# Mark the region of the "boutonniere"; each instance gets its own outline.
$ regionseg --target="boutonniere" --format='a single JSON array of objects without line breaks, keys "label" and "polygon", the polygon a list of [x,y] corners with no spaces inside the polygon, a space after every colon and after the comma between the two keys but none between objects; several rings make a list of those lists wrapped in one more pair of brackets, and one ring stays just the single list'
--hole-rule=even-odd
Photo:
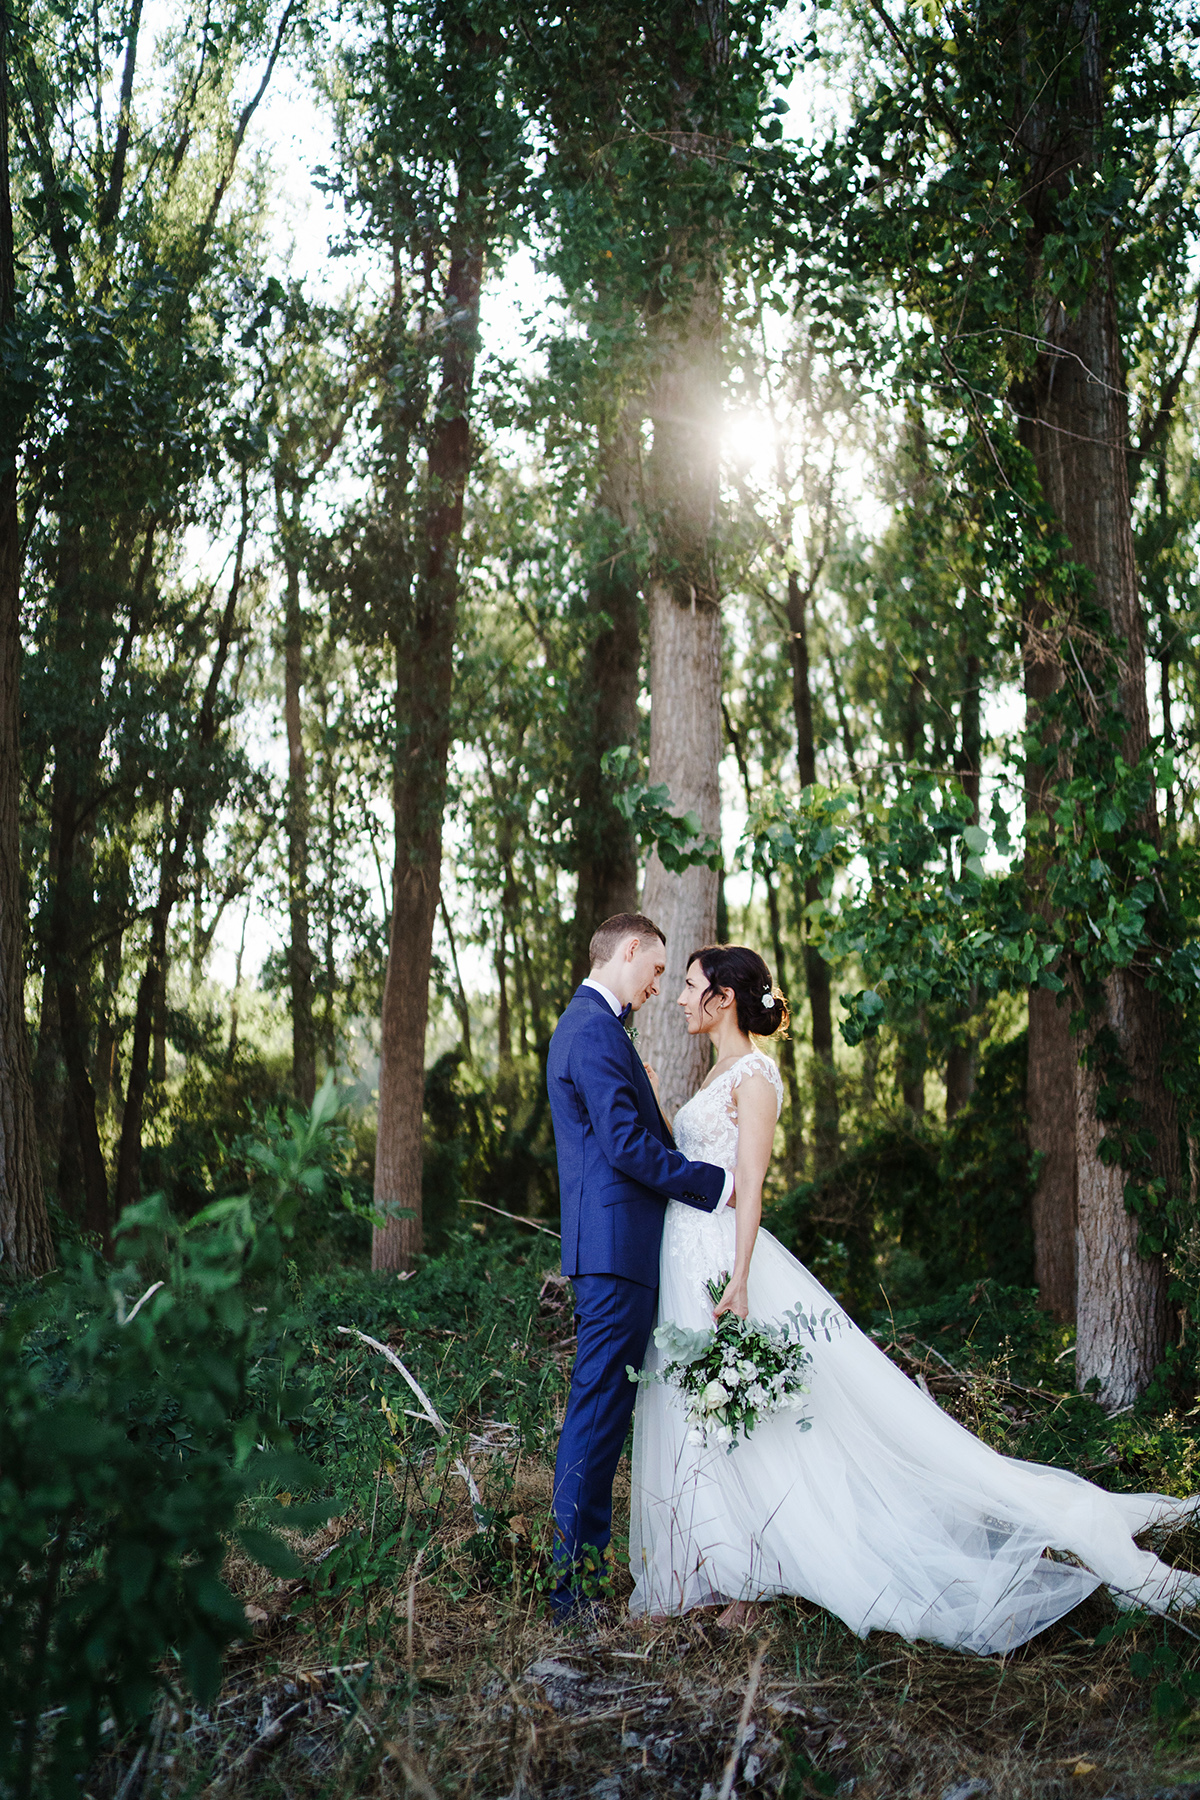
[{"label": "boutonniere", "polygon": [[639,1034],[638,1027],[634,1024],[627,1024],[625,1027],[628,1037],[632,1043],[636,1044]]}]

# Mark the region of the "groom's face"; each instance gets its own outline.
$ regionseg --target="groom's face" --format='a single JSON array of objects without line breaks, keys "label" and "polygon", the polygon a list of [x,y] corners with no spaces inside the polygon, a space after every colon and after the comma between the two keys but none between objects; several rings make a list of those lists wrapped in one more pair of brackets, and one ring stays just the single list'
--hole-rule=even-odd
[{"label": "groom's face", "polygon": [[646,943],[636,940],[631,941],[633,953],[630,960],[628,990],[631,1006],[636,1011],[659,991],[659,983],[665,971],[665,947],[659,939],[653,938]]}]

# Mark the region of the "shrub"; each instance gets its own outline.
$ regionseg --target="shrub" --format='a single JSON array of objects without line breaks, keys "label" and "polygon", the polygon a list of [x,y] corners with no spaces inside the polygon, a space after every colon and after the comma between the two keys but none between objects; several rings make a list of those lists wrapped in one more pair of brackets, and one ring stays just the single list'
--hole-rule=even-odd
[{"label": "shrub", "polygon": [[[118,1228],[125,1262],[110,1270],[86,1254],[10,1309],[0,1341],[0,1609],[0,1783],[12,1799],[77,1794],[76,1778],[96,1751],[107,1719],[119,1730],[145,1720],[160,1689],[181,1677],[198,1697],[213,1694],[219,1681],[222,1647],[244,1629],[244,1616],[219,1577],[229,1538],[237,1534],[249,1555],[279,1572],[294,1573],[295,1563],[262,1506],[256,1527],[238,1526],[242,1501],[274,1482],[303,1490],[318,1473],[293,1450],[289,1428],[306,1398],[288,1379],[295,1352],[283,1331],[282,1251],[303,1206],[323,1190],[334,1101],[327,1086],[309,1115],[294,1115],[252,1147],[250,1191],[213,1202],[181,1225],[159,1194],[126,1211]],[[286,1521],[301,1526],[327,1511],[292,1507]]]}]

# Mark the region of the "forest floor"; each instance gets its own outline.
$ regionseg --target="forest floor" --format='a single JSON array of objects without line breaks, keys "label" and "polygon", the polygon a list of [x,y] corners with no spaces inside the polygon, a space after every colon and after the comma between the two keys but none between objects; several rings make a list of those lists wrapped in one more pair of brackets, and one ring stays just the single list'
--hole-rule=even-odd
[{"label": "forest floor", "polygon": [[[1126,1615],[1101,1594],[1009,1658],[979,1659],[880,1633],[863,1642],[815,1605],[775,1601],[746,1629],[720,1629],[714,1611],[656,1624],[624,1610],[630,1577],[618,1565],[607,1611],[591,1629],[557,1629],[547,1620],[543,1593],[552,1431],[534,1448],[486,1393],[450,1436],[373,1463],[352,1485],[357,1498],[324,1527],[291,1537],[301,1572],[278,1578],[233,1552],[225,1574],[248,1615],[216,1702],[163,1701],[149,1739],[100,1759],[86,1785],[91,1800],[420,1795],[421,1800],[742,1800],[852,1794],[856,1800],[1059,1800],[1059,1797],[1200,1797],[1200,1650],[1184,1627]],[[1073,1419],[1072,1466],[1107,1466],[1115,1485],[1149,1478],[1147,1456],[1175,1457],[1194,1434],[1160,1422],[1083,1430],[1076,1398],[1031,1385],[1011,1352],[969,1363],[956,1326],[936,1351],[893,1331],[891,1354],[1000,1448],[1045,1454],[1045,1414]],[[513,1335],[514,1358],[487,1367],[497,1355],[494,1324],[483,1345],[472,1325],[424,1329],[514,1391],[514,1367],[570,1367],[569,1304],[552,1280],[530,1290],[534,1328]],[[346,1403],[345,1420],[380,1417],[395,1425],[398,1402],[366,1372],[378,1364],[347,1361],[346,1338],[324,1328],[327,1360]],[[1200,1565],[1200,1532],[1155,1545],[1175,1562]],[[487,1529],[474,1511],[454,1458],[467,1458],[482,1493]],[[488,1288],[489,1303],[511,1321],[520,1306],[500,1287]],[[617,1491],[617,1542],[629,1516],[624,1464]],[[421,1347],[416,1326],[391,1333],[414,1362]]]},{"label": "forest floor", "polygon": [[[750,1630],[722,1631],[707,1612],[662,1625],[629,1618],[618,1599],[607,1622],[587,1633],[552,1628],[534,1595],[518,1605],[499,1593],[449,1600],[438,1578],[411,1580],[375,1604],[373,1655],[332,1663],[316,1659],[291,1610],[303,1583],[276,1580],[240,1561],[228,1571],[254,1622],[253,1633],[232,1655],[226,1684],[215,1705],[203,1711],[164,1709],[141,1771],[117,1756],[88,1783],[94,1799],[118,1793],[299,1796],[373,1795],[558,1797],[562,1800],[716,1800],[723,1795],[853,1795],[859,1800],[1058,1800],[1058,1796],[1200,1797],[1200,1750],[1165,1746],[1152,1724],[1148,1685],[1130,1674],[1130,1653],[1162,1637],[1153,1625],[1098,1646],[1094,1637],[1115,1615],[1101,1597],[1010,1658],[978,1659],[880,1634],[862,1643],[830,1616],[805,1603],[776,1601]],[[520,1480],[516,1498],[531,1513],[545,1503],[549,1474],[535,1466]],[[449,1544],[472,1531],[465,1505],[445,1519]],[[329,1546],[314,1538],[307,1547],[313,1563]]]}]

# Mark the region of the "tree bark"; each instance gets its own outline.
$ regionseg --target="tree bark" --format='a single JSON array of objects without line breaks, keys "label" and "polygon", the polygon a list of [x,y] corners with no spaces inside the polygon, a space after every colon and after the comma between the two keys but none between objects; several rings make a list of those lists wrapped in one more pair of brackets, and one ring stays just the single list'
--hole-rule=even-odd
[{"label": "tree bark", "polygon": [[[651,581],[650,590],[650,658],[652,694],[650,783],[667,783],[675,810],[694,810],[705,832],[719,839],[720,675],[720,619],[715,602],[698,603],[693,613],[677,603],[668,585]],[[700,1086],[708,1067],[708,1040],[681,1032],[675,1001],[683,985],[689,955],[715,939],[719,874],[708,867],[693,867],[678,875],[665,871],[656,853],[650,854],[642,908],[666,935],[666,969],[659,996],[644,1008],[640,1050],[658,1072],[663,1104],[670,1115]]]},{"label": "tree bark", "polygon": [[[1098,1377],[1100,1403],[1111,1410],[1128,1406],[1143,1392],[1165,1349],[1168,1315],[1165,1273],[1161,1258],[1144,1258],[1138,1251],[1139,1221],[1124,1205],[1125,1169],[1104,1157],[1105,1130],[1100,1115],[1103,1072],[1089,1066],[1085,1058],[1076,1069],[1076,1142],[1078,1157],[1078,1265],[1076,1371],[1079,1388]],[[1165,1174],[1176,1192],[1179,1186],[1178,1123],[1172,1098],[1164,1089],[1158,1069],[1163,1051],[1162,1019],[1143,985],[1122,972],[1106,983],[1102,1011],[1084,1036],[1086,1046],[1105,1028],[1116,1037],[1143,1120],[1157,1136],[1156,1172]]]},{"label": "tree bark", "polygon": [[1026,1092],[1030,1146],[1041,1158],[1031,1207],[1034,1244],[1034,1269],[1040,1306],[1062,1322],[1073,1322],[1076,1310],[1077,1256],[1076,1124],[1078,1099],[1076,1091],[1076,1049],[1069,1027],[1070,1010],[1066,998],[1035,988],[1028,995],[1028,1064]]},{"label": "tree bark", "polygon": [[[804,1165],[803,1114],[796,1061],[794,1037],[790,1031],[777,1041],[780,1066],[788,1099],[787,1123],[783,1167],[785,1185],[789,1190],[801,1177]],[[778,893],[769,868],[764,865],[760,870],[766,894],[772,949],[774,979],[787,997],[789,986]],[[753,793],[749,768],[740,737],[726,705],[722,701],[722,713],[726,734],[734,751],[749,812],[753,806]]]},{"label": "tree bark", "polygon": [[[802,925],[806,982],[809,1001],[813,1060],[814,1122],[814,1173],[822,1175],[837,1161],[840,1145],[840,1118],[834,1050],[831,969],[812,942],[807,918]],[[793,569],[789,570],[787,609],[799,780],[802,788],[816,783],[814,726],[807,627],[808,592]],[[804,902],[806,907],[821,899],[818,877],[811,875],[805,881]]]},{"label": "tree bark", "polygon": [[[1089,285],[1073,317],[1055,300],[1047,308],[1042,335],[1047,343],[1022,402],[1026,433],[1044,496],[1065,529],[1072,560],[1091,572],[1093,597],[1124,646],[1117,683],[1123,722],[1122,757],[1134,763],[1149,743],[1143,618],[1137,583],[1127,466],[1128,422],[1111,241],[1100,245]],[[1136,968],[1113,971],[1100,994],[1075,994],[1092,1009],[1074,1079],[1078,1222],[1077,1249],[1078,1384],[1099,1378],[1101,1403],[1113,1409],[1128,1405],[1139,1395],[1165,1346],[1167,1312],[1163,1264],[1137,1255],[1137,1226],[1124,1207],[1125,1171],[1105,1160],[1105,1125],[1096,1113],[1102,1072],[1086,1065],[1101,1030],[1107,1028],[1145,1125],[1154,1135],[1153,1166],[1174,1192],[1180,1179],[1177,1115],[1160,1073],[1165,1028],[1159,1007]],[[1053,118],[1041,111],[1030,118],[1036,160],[1032,204],[1037,259],[1068,183],[1097,165],[1104,104],[1104,77],[1098,14],[1079,4],[1061,17],[1078,64],[1067,99]],[[1157,836],[1153,794],[1139,830]],[[1045,1022],[1036,1002],[1030,1018]]]},{"label": "tree bark", "polygon": [[[1031,1209],[1035,1274],[1040,1306],[1062,1322],[1073,1322],[1076,1316],[1077,1250],[1076,1047],[1071,1034],[1069,997],[1034,988],[1028,995],[1028,1053],[1026,1095],[1030,1148],[1039,1161]],[[1050,619],[1043,598],[1032,595],[1026,613],[1024,673],[1027,730],[1037,730],[1045,703],[1062,684],[1062,663],[1050,651],[1045,633]],[[1026,769],[1025,802],[1027,822],[1041,823],[1042,836],[1030,838],[1025,860],[1025,876],[1035,906],[1048,917],[1052,909],[1046,893],[1051,832],[1049,799],[1057,771],[1031,760]]]},{"label": "tree bark", "polygon": [[311,946],[308,869],[310,816],[307,761],[303,737],[301,702],[304,646],[298,554],[294,541],[295,520],[288,517],[283,487],[276,479],[276,506],[285,570],[284,671],[285,682],[284,709],[288,751],[287,832],[289,929],[288,962],[292,1020],[292,1087],[298,1102],[311,1107],[316,1092],[316,1049],[313,1004],[313,954]]},{"label": "tree bark", "polygon": [[[101,954],[101,977],[97,1011],[95,1066],[95,1086],[98,1116],[105,1120],[119,1091],[119,1052],[120,1038],[118,993],[123,959],[123,927],[112,932],[103,946]],[[123,884],[122,903],[128,905],[127,880]]]},{"label": "tree bark", "polygon": [[[66,1074],[59,1167],[68,1169],[76,1156],[82,1188],[81,1226],[107,1245],[110,1226],[108,1178],[100,1142],[89,1053],[87,948],[94,916],[89,835],[82,827],[86,799],[94,784],[100,744],[85,704],[56,732],[54,773],[51,790],[52,886],[50,896],[44,979],[54,983],[60,1048]],[[103,646],[99,617],[86,618],[82,600],[81,530],[71,511],[82,502],[75,480],[67,480],[60,526],[56,603],[56,641],[63,665],[79,673],[81,692],[89,697],[99,690]]]},{"label": "tree bark", "polygon": [[[721,754],[721,632],[714,543],[718,490],[719,368],[720,309],[716,285],[697,283],[689,309],[656,320],[660,358],[650,402],[655,436],[646,474],[656,538],[647,592],[649,618],[651,709],[650,782],[667,785],[674,810],[696,812],[703,832],[720,839],[719,765]],[[643,1053],[658,1071],[664,1107],[670,1115],[698,1088],[708,1067],[708,1040],[681,1033],[674,1002],[683,985],[689,955],[713,940],[716,930],[719,873],[702,865],[674,875],[651,853],[646,874],[642,907],[666,935],[666,970],[659,997],[643,1011]]]},{"label": "tree bark", "polygon": [[638,734],[637,699],[641,653],[639,613],[641,581],[627,537],[635,515],[638,467],[637,422],[631,410],[624,413],[612,435],[602,435],[599,446],[600,474],[596,508],[597,544],[587,592],[587,606],[593,633],[586,660],[584,701],[587,711],[577,813],[578,875],[573,936],[572,986],[589,973],[588,944],[598,924],[615,913],[634,910],[637,902],[637,851],[633,833],[614,805],[600,762],[608,751],[624,745],[636,745]]},{"label": "tree bark", "polygon": [[[646,593],[649,618],[651,709],[650,780],[667,784],[675,809],[696,812],[703,832],[720,842],[721,674],[720,594],[715,539],[719,495],[722,299],[717,237],[706,219],[700,217],[665,237],[666,260],[677,273],[647,323],[653,444],[646,484],[654,544]],[[681,989],[689,955],[715,937],[721,881],[718,871],[702,866],[670,875],[652,853],[646,871],[642,907],[666,934],[666,972],[660,996],[647,1010],[643,1034],[648,1059],[659,1072],[664,1105],[670,1114],[694,1092],[708,1069],[708,1041],[680,1033],[674,1001]],[[727,0],[702,0],[700,7],[678,4],[653,20],[666,60],[662,93],[677,155],[712,157],[700,68],[714,84],[730,55]]]},{"label": "tree bark", "polygon": [[[972,823],[980,823],[980,782],[982,751],[980,692],[980,661],[978,655],[965,656],[965,679],[961,707],[960,744],[958,771],[962,787],[972,805]],[[977,1045],[970,1031],[970,1022],[977,1005],[977,993],[973,988],[970,1003],[957,1011],[954,1025],[955,1033],[947,1058],[945,1074],[947,1123],[954,1118],[970,1098],[975,1084]]]},{"label": "tree bark", "polygon": [[[24,1279],[41,1275],[54,1265],[54,1247],[44,1200],[31,1080],[24,1000],[24,912],[20,872],[20,539],[17,500],[17,457],[20,449],[19,424],[10,398],[0,430],[0,1256],[11,1275]],[[9,178],[8,113],[8,0],[0,0],[0,335],[11,329],[15,311],[14,243]]]},{"label": "tree bark", "polygon": [[411,1267],[422,1248],[421,1188],[422,1184],[424,1061],[434,924],[439,904],[443,818],[450,739],[450,712],[464,498],[471,457],[469,410],[476,360],[483,250],[471,237],[453,245],[448,274],[440,389],[428,449],[429,502],[411,625],[397,644],[397,749],[393,786],[395,840],[390,941],[381,1016],[381,1056],[374,1192],[377,1209],[404,1208],[410,1216],[392,1218],[373,1234],[372,1268],[393,1270]]}]

